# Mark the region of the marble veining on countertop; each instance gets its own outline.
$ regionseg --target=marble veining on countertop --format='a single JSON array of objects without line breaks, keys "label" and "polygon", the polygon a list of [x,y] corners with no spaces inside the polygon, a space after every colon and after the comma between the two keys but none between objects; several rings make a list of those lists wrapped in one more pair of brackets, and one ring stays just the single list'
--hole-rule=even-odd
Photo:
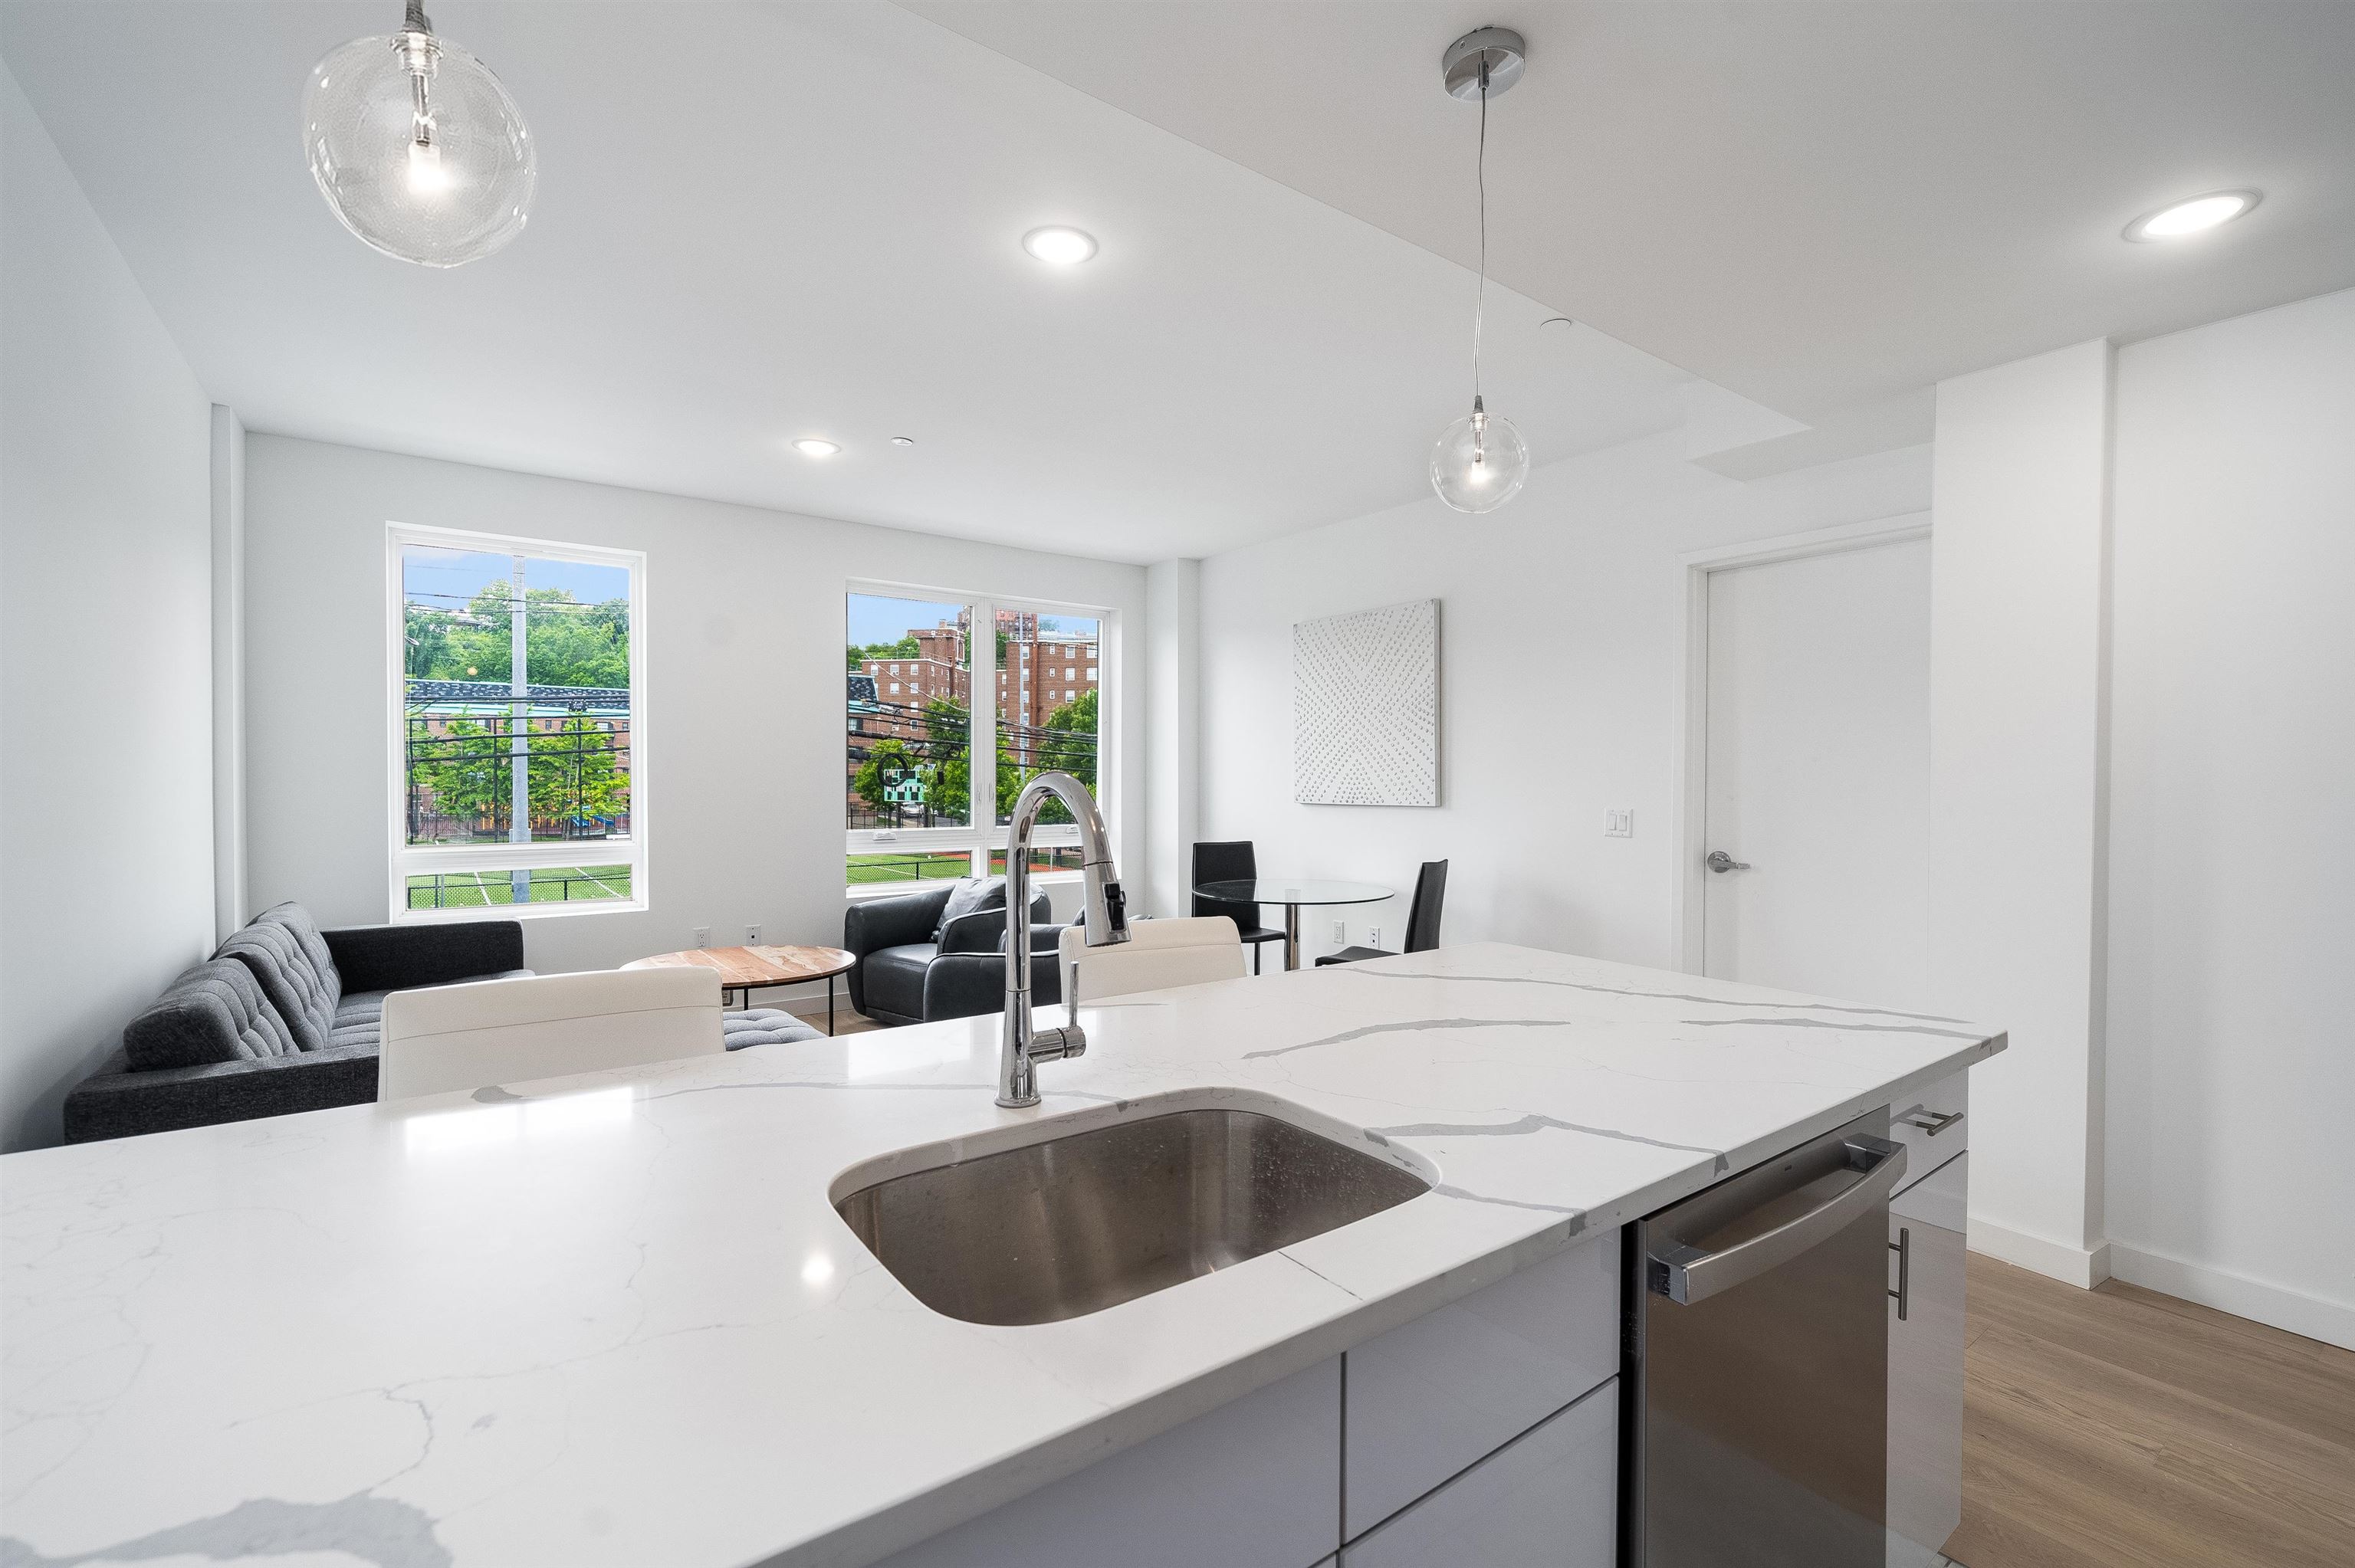
[{"label": "marble veining on countertop", "polygon": [[[994,1106],[997,1019],[972,1019],[459,1094],[5,1157],[5,1342],[0,1347],[0,1568],[169,1560],[374,1563],[378,1568],[865,1563],[1313,1362],[2003,1048],[2001,1035],[1973,1024],[1491,944],[1126,998],[1082,1011],[1090,1053],[1041,1066],[1039,1110]],[[996,1146],[1043,1119],[1093,1125],[1166,1096],[1275,1097],[1316,1126],[1437,1174],[1435,1191],[1354,1224],[1082,1319],[1019,1328],[964,1324],[921,1306],[856,1240],[827,1202],[837,1175],[897,1150],[955,1139]]]}]

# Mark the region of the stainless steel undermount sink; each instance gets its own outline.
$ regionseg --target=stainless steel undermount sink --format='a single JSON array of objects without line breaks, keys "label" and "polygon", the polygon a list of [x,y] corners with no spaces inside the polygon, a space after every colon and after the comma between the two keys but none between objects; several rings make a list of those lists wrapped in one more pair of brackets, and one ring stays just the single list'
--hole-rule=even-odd
[{"label": "stainless steel undermount sink", "polygon": [[1228,1106],[1149,1114],[857,1184],[854,1171],[837,1183],[836,1209],[862,1243],[920,1301],[948,1317],[989,1325],[1042,1324],[1086,1315],[1176,1285],[1382,1212],[1429,1191],[1430,1182],[1412,1170],[1266,1113]]}]

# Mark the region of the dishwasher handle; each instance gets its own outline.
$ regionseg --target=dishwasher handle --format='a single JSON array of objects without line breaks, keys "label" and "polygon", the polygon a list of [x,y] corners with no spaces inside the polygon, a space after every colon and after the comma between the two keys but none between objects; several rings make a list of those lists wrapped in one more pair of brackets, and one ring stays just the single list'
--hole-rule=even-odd
[{"label": "dishwasher handle", "polygon": [[1859,1179],[1831,1199],[1777,1227],[1721,1251],[1708,1252],[1669,1240],[1648,1258],[1647,1288],[1679,1305],[1693,1305],[1764,1275],[1821,1243],[1885,1200],[1906,1171],[1905,1147],[1869,1134],[1856,1134],[1843,1140],[1849,1168],[1859,1172]]}]

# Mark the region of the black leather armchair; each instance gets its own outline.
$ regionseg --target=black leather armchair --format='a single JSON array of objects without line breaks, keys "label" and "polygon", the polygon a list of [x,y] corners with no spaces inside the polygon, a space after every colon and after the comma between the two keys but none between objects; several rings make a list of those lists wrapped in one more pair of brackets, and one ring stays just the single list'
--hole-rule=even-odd
[{"label": "black leather armchair", "polygon": [[[846,912],[843,947],[859,960],[847,976],[850,1000],[856,1010],[885,1024],[899,1025],[1002,1012],[1005,995],[1004,947],[1007,924],[1002,877],[982,883],[965,880],[893,897],[866,900],[851,905]],[[1041,890],[1031,898],[1031,981],[1034,1004],[1060,1001],[1059,927],[1052,925],[1049,896]]]}]

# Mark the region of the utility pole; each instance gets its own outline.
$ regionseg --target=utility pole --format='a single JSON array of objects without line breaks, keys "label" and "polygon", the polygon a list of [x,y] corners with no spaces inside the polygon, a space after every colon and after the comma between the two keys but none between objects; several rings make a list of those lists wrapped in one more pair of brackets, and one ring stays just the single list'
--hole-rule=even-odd
[{"label": "utility pole", "polygon": [[[525,557],[517,554],[512,561],[511,619],[511,722],[510,726],[511,795],[510,843],[527,844],[531,842],[529,795],[527,625]],[[529,868],[517,868],[511,872],[511,900],[517,906],[529,903]]]}]

